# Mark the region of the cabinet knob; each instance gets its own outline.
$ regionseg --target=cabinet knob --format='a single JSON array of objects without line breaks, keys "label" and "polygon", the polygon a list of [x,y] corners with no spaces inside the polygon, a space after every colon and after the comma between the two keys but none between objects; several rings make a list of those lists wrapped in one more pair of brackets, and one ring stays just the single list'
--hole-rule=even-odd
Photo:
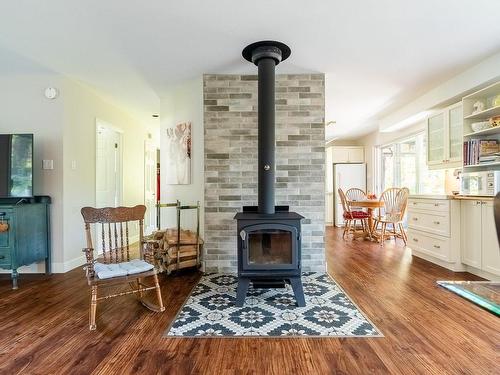
[{"label": "cabinet knob", "polygon": [[433,245],[434,248],[438,249],[441,247],[438,245]]},{"label": "cabinet knob", "polygon": [[415,221],[418,221],[418,218],[415,217],[411,218]]},{"label": "cabinet knob", "polygon": [[434,224],[438,225],[441,223],[438,221],[434,221]]},{"label": "cabinet knob", "polygon": [[4,255],[0,255],[0,259],[5,259],[5,256]]},{"label": "cabinet knob", "polygon": [[438,207],[439,205],[439,203],[435,203],[434,206]]},{"label": "cabinet knob", "polygon": [[414,242],[418,242],[418,239],[414,238],[413,239]]}]

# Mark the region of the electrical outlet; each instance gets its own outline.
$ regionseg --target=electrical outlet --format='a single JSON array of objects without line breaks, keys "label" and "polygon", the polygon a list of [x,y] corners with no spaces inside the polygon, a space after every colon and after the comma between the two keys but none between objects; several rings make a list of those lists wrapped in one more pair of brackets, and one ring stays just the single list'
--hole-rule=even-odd
[{"label": "electrical outlet", "polygon": [[52,170],[54,169],[54,165],[53,160],[43,160],[42,165],[42,169],[47,170]]}]

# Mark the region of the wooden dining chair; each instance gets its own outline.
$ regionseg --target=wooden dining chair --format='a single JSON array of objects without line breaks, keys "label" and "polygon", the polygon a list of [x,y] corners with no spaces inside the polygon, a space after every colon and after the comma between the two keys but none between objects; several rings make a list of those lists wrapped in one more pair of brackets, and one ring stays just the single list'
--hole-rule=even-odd
[{"label": "wooden dining chair", "polygon": [[[348,201],[359,201],[367,199],[367,197],[366,192],[361,189],[357,188],[349,188],[345,193],[346,197]],[[357,211],[364,211],[364,209],[360,207],[351,207],[351,209],[353,209]]]},{"label": "wooden dining chair", "polygon": [[367,232],[371,235],[371,231],[369,227],[368,222],[369,214],[363,211],[359,211],[351,210],[348,200],[345,194],[341,188],[339,188],[338,191],[343,208],[344,227],[343,236],[344,240],[347,233],[348,235],[351,230],[351,225],[353,225],[352,231],[354,232],[356,229],[356,220],[359,220],[361,222],[362,230]]},{"label": "wooden dining chair", "polygon": [[[377,235],[380,241],[381,246],[383,246],[386,238],[394,237],[394,239],[401,238],[406,246],[407,242],[407,236],[403,224],[404,218],[406,211],[409,193],[409,188],[389,188],[384,191],[380,197],[380,201],[383,202],[383,207],[378,209],[378,214],[374,219],[374,226],[373,231],[376,232],[378,224],[380,224],[381,228]],[[387,232],[387,224],[392,225],[392,233]]]},{"label": "wooden dining chair", "polygon": [[[146,208],[143,204],[132,207],[102,208],[85,207],[80,210],[84,220],[87,247],[83,249],[87,262],[85,266],[87,281],[90,288],[91,302],[90,300],[89,326],[90,330],[96,330],[96,310],[98,301],[130,294],[135,294],[140,302],[149,309],[156,312],[161,312],[165,310],[162,299],[157,273],[153,263],[153,244],[144,240],[143,231],[143,224]],[[139,238],[139,259],[131,259],[130,229],[133,222],[138,222]],[[111,286],[116,286],[123,284],[128,285],[130,290],[98,296],[98,290]],[[100,237],[102,249],[102,258],[94,259],[94,242],[92,236],[94,230]],[[156,290],[157,305],[151,302],[146,298],[146,292]],[[152,278],[153,285],[143,283],[145,278]]]},{"label": "wooden dining chair", "polygon": [[366,192],[361,189],[357,188],[351,188],[347,190],[345,194],[348,200],[351,201],[358,201],[367,199]]}]

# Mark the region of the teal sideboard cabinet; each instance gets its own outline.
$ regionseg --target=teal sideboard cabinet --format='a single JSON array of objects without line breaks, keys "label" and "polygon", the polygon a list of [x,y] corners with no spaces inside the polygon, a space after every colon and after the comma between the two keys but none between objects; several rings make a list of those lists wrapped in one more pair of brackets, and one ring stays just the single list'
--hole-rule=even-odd
[{"label": "teal sideboard cabinet", "polygon": [[45,261],[45,269],[47,274],[51,274],[50,237],[50,218],[49,214],[50,197],[44,196],[38,196],[33,198],[19,199],[4,198],[0,199],[0,223],[8,223],[8,229],[0,232],[0,268],[12,270],[12,288],[17,289],[18,268],[25,265],[29,265],[36,262]]}]

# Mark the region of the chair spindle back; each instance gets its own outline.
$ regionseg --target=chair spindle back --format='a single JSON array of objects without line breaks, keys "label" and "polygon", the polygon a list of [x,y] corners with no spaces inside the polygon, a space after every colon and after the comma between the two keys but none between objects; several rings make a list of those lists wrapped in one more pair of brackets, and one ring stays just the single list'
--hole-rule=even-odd
[{"label": "chair spindle back", "polygon": [[347,202],[347,198],[345,194],[341,188],[338,188],[338,192],[343,208],[344,212],[350,214],[351,212],[350,208]]},{"label": "chair spindle back", "polygon": [[366,194],[362,189],[356,188],[351,188],[347,190],[345,194],[348,200],[351,201],[359,201],[364,200],[367,198]]},{"label": "chair spindle back", "polygon": [[[402,220],[405,213],[409,194],[409,189],[405,188],[389,188],[382,193],[380,200],[384,202],[384,211],[386,216],[391,216],[395,221]],[[380,208],[379,211],[379,216],[381,216],[380,213]]]},{"label": "chair spindle back", "polygon": [[[100,235],[103,253],[103,260],[105,264],[116,263],[130,260],[130,245],[129,222],[139,221],[139,243],[143,243],[143,224],[146,207],[143,205],[138,205],[134,207],[100,208],[85,207],[80,210],[85,223],[85,230],[88,249],[93,247],[91,224],[95,224],[96,230],[100,230]],[[143,257],[142,250],[142,246],[139,246],[141,260]]]}]

